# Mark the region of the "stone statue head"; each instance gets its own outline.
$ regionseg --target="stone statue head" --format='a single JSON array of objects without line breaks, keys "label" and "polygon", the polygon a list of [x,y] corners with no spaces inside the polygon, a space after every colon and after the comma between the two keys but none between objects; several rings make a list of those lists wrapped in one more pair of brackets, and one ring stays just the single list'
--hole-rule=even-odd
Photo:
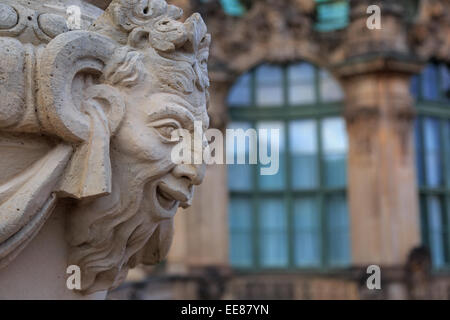
[{"label": "stone statue head", "polygon": [[191,204],[194,186],[202,182],[205,170],[204,165],[176,164],[171,161],[171,151],[176,142],[171,139],[172,132],[179,129],[194,130],[194,121],[201,121],[205,130],[209,127],[209,119],[207,113],[209,83],[207,69],[210,39],[203,21],[197,13],[183,22],[178,21],[183,11],[160,0],[113,0],[101,17],[93,23],[88,31],[73,31],[62,33],[43,47],[36,50],[37,62],[37,98],[36,116],[40,132],[52,138],[57,146],[65,148],[57,158],[61,163],[58,178],[49,178],[53,186],[48,191],[49,197],[72,199],[67,222],[67,240],[70,247],[68,264],[78,265],[82,272],[82,293],[89,293],[112,288],[121,283],[130,268],[140,263],[153,264],[164,258],[170,246],[173,232],[173,218],[179,206],[186,207]]}]

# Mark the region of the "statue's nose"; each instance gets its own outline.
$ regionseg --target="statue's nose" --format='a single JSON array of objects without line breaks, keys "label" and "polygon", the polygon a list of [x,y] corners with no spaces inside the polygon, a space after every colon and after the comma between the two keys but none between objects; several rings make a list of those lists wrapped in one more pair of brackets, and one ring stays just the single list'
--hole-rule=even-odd
[{"label": "statue's nose", "polygon": [[175,167],[173,171],[173,175],[177,178],[185,178],[189,180],[190,180],[193,185],[197,185],[201,184],[205,175],[206,165],[204,164],[197,165],[193,164],[180,164]]}]

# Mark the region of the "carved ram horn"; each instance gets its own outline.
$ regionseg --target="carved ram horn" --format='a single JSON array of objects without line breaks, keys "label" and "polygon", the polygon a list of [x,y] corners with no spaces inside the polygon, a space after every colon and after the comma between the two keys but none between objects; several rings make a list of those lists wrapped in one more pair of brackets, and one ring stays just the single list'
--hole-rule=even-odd
[{"label": "carved ram horn", "polygon": [[[101,75],[105,64],[114,52],[116,45],[113,41],[96,33],[84,31],[75,31],[62,34],[49,43],[42,54],[44,58],[40,61],[39,80],[39,97],[40,107],[38,111],[40,120],[45,130],[62,138],[67,141],[74,142],[80,142],[87,141],[90,131],[90,121],[86,110],[82,110],[82,88],[76,87],[85,85],[77,77],[84,74],[97,78]],[[61,87],[61,83],[67,84]]]},{"label": "carved ram horn", "polygon": [[124,114],[125,104],[119,91],[111,86],[99,83],[105,65],[116,49],[116,42],[96,33],[85,31],[75,31],[62,34],[50,42],[43,52],[39,72],[39,102],[38,115],[45,132],[58,136],[64,140],[78,145],[64,176],[59,190],[62,195],[79,199],[102,196],[111,192],[111,169],[109,153],[109,145],[110,137],[118,127]]}]

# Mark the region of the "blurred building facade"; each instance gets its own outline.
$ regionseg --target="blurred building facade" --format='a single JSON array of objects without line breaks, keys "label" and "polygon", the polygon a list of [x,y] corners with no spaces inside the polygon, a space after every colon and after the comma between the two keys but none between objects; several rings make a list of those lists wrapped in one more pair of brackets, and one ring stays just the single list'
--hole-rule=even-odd
[{"label": "blurred building facade", "polygon": [[[225,132],[226,128],[276,128],[280,130],[280,170],[276,176],[261,176],[256,165],[215,165],[209,167],[203,185],[197,189],[193,206],[177,214],[175,239],[168,260],[151,270],[131,275],[130,281],[110,294],[110,298],[145,299],[417,299],[423,298],[450,299],[450,1],[446,0],[315,0],[180,0],[171,2],[184,8],[187,15],[194,11],[201,12],[213,37],[210,61],[211,126]],[[368,265],[380,265],[382,274],[382,290],[369,290],[366,285]],[[381,29],[369,29],[366,22],[372,14],[366,10],[371,4],[381,7]]]}]

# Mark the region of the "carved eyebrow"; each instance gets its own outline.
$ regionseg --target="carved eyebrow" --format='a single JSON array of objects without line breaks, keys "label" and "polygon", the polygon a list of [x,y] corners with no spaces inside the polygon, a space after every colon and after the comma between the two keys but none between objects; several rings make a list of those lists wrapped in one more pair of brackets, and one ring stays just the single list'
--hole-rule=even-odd
[{"label": "carved eyebrow", "polygon": [[154,121],[159,120],[165,118],[174,118],[182,123],[182,124],[186,129],[191,130],[194,128],[194,123],[196,120],[192,114],[187,108],[179,106],[177,103],[167,103],[160,107],[147,114],[149,121]]}]

